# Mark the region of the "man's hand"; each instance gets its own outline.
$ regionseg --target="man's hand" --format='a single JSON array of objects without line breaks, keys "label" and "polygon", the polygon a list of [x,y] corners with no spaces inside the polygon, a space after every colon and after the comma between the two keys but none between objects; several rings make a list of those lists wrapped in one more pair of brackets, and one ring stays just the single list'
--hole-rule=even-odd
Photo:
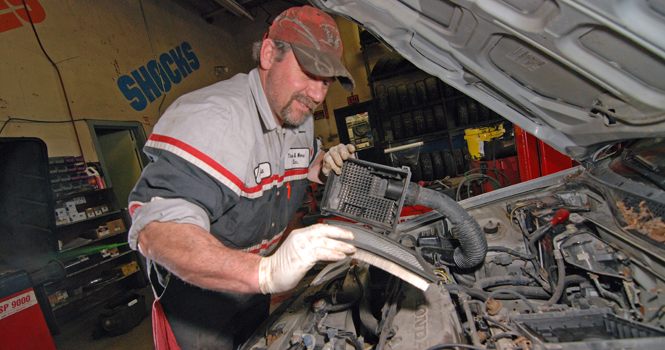
[{"label": "man's hand", "polygon": [[259,287],[263,294],[284,292],[292,289],[318,261],[338,261],[355,252],[356,248],[352,245],[337,240],[334,238],[355,239],[354,235],[350,232],[337,227],[323,224],[318,224],[292,231],[285,241],[273,255],[261,259],[259,266]]},{"label": "man's hand", "polygon": [[321,171],[324,176],[328,176],[332,169],[337,175],[341,175],[341,166],[343,165],[343,161],[350,157],[355,158],[354,153],[356,149],[355,146],[350,144],[346,145],[342,144],[338,144],[330,149],[325,155],[323,159],[323,163]]}]

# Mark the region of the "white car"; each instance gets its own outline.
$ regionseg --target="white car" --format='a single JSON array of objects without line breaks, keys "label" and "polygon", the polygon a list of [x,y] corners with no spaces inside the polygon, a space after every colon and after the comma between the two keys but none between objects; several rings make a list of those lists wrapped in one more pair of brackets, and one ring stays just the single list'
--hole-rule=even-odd
[{"label": "white car", "polygon": [[[354,220],[357,224],[330,221],[356,232],[358,252],[352,259],[326,267],[307,288],[294,292],[241,349],[391,349],[664,349],[665,341],[665,139],[665,2],[652,0],[482,0],[472,1],[412,0],[318,0],[313,5],[353,21],[422,70],[437,77],[581,164],[568,170],[457,202],[409,182],[410,171],[359,161],[345,163],[345,172],[327,185],[322,208],[329,213]],[[400,222],[400,209],[415,203],[435,210]],[[353,186],[366,182],[366,190]]]}]

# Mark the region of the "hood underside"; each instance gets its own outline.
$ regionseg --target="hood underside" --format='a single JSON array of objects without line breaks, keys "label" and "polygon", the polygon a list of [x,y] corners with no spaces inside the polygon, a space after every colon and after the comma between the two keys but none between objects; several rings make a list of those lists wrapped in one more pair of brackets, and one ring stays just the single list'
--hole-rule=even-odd
[{"label": "hood underside", "polygon": [[586,158],[598,148],[616,141],[665,135],[665,35],[665,2],[657,0],[624,1],[618,0],[562,1],[532,0],[490,0],[474,1],[411,0],[315,0],[315,6],[358,23],[384,43],[420,68],[478,101],[561,152],[579,160]]}]

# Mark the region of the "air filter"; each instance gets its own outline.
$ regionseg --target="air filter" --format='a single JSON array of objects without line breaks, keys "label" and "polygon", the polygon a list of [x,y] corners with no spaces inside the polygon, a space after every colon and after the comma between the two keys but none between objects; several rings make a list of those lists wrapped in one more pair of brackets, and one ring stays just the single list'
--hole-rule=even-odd
[{"label": "air filter", "polygon": [[430,264],[425,261],[420,254],[383,235],[377,234],[371,230],[356,224],[340,221],[330,220],[325,223],[351,231],[356,236],[354,240],[342,240],[357,247],[357,251],[351,257],[368,263],[384,270],[422,290],[425,292],[431,283],[435,283],[437,279]]},{"label": "air filter", "polygon": [[405,197],[411,174],[407,167],[400,169],[354,159],[347,159],[342,167],[341,175],[336,175],[332,171],[327,183],[321,205],[321,210],[324,215],[333,214],[374,227],[394,232]]}]

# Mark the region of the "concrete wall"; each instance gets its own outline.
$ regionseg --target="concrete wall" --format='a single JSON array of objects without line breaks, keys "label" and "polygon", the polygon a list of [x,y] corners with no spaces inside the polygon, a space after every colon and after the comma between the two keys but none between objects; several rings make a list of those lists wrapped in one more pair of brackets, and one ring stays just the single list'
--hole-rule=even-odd
[{"label": "concrete wall", "polygon": [[[0,127],[4,126],[0,137],[38,137],[46,142],[50,156],[80,155],[77,134],[86,161],[96,161],[97,157],[85,120],[136,121],[143,123],[147,135],[166,108],[180,95],[252,69],[255,65],[251,58],[251,43],[268,31],[267,13],[258,12],[254,21],[225,13],[217,16],[212,24],[208,23],[195,12],[180,5],[175,0],[26,0],[37,36],[33,30],[21,0],[0,0]],[[360,49],[357,25],[337,17],[345,49],[344,61],[358,83],[355,91],[361,102],[371,99]],[[346,97],[351,95],[338,84],[331,87],[326,103],[329,119],[315,121],[317,132],[329,147],[338,143],[333,110],[347,105]],[[278,1],[264,6],[271,14],[270,21],[289,5]],[[154,77],[156,84],[137,82],[150,75]],[[215,69],[224,66],[226,70]]]}]

